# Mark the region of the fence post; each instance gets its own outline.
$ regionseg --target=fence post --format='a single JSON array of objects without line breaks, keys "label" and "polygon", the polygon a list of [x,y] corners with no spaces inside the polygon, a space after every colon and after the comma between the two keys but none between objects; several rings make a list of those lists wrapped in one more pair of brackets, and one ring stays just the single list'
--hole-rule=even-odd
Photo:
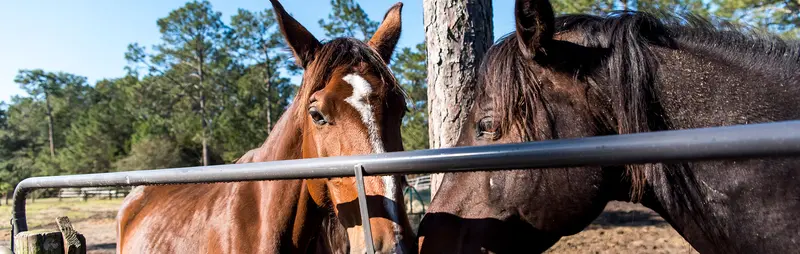
[{"label": "fence post", "polygon": [[73,229],[69,220],[67,217],[59,217],[56,221],[60,231],[37,230],[21,232],[14,237],[14,253],[19,254],[86,254],[86,241],[84,236]]},{"label": "fence post", "polygon": [[86,254],[86,245],[85,238],[72,228],[70,220],[66,217],[60,217],[57,219],[57,223],[60,232],[62,236],[64,248],[64,253],[69,254]]}]

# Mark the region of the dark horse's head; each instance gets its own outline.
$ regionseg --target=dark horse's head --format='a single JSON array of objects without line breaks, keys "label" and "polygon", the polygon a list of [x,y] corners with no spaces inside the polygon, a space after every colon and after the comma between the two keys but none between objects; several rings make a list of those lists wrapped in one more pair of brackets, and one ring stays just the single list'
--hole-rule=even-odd
[{"label": "dark horse's head", "polygon": [[[633,35],[617,34],[609,38],[603,28],[586,25],[602,18],[585,15],[575,15],[555,18],[551,4],[545,0],[516,0],[516,32],[505,37],[489,49],[481,65],[475,90],[475,100],[459,138],[458,146],[474,146],[640,132],[649,124],[641,118],[648,107],[640,102],[646,100],[644,91],[628,88],[617,84],[650,82],[651,77],[647,74],[651,59],[638,59],[633,65],[623,61],[630,61],[626,54],[636,54],[644,42]],[[420,227],[421,251],[427,253],[462,253],[485,252],[513,253],[542,251],[557,241],[561,236],[577,233],[599,215],[609,200],[640,196],[644,180],[642,170],[636,166],[553,168],[549,169],[447,174]],[[618,48],[610,47],[612,38],[634,40]]]},{"label": "dark horse's head", "polygon": [[[460,146],[484,145],[717,126],[800,119],[800,104],[796,103],[800,90],[800,45],[726,23],[716,23],[690,15],[665,15],[661,17],[639,12],[616,12],[605,16],[567,15],[556,18],[548,0],[516,0],[516,31],[492,46],[483,60],[475,85],[475,97],[458,142]],[[527,253],[543,251],[562,237],[579,232],[600,214],[608,201],[615,200],[640,202],[659,213],[699,251],[711,253],[779,253],[800,246],[798,236],[800,203],[796,198],[800,193],[798,164],[796,160],[743,160],[594,167],[584,167],[446,174],[420,226],[420,247],[422,253]]]}]

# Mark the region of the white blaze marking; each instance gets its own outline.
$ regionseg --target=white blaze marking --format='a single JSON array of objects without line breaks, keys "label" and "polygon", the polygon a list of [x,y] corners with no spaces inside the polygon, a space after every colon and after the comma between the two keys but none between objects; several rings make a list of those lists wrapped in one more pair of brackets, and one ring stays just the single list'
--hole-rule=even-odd
[{"label": "white blaze marking", "polygon": [[[362,120],[366,127],[368,132],[368,136],[374,153],[385,153],[385,148],[382,141],[372,107],[368,100],[369,96],[372,92],[372,85],[362,77],[356,74],[348,74],[342,79],[351,85],[353,90],[352,95],[344,100],[356,109],[361,116]],[[398,244],[400,240],[399,227],[399,219],[396,211],[397,209],[395,197],[395,189],[396,187],[393,176],[382,176],[381,178],[385,188],[384,193],[385,201],[384,206],[390,218],[394,223],[395,236]]]},{"label": "white blaze marking", "polygon": [[345,99],[345,101],[352,105],[360,114],[363,122],[367,128],[369,139],[375,153],[384,153],[385,151],[381,138],[378,132],[378,127],[374,115],[372,107],[368,100],[369,96],[372,92],[372,85],[359,75],[353,74],[349,74],[342,79],[350,84],[353,90],[352,95]]}]

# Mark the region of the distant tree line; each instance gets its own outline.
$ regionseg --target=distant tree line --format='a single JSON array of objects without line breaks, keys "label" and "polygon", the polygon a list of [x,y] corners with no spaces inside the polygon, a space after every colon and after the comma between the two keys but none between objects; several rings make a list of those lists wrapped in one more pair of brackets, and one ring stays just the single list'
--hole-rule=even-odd
[{"label": "distant tree line", "polygon": [[[298,84],[293,84],[290,77],[300,74],[279,32],[271,9],[256,12],[240,9],[227,23],[208,1],[192,1],[156,21],[162,40],[156,45],[130,44],[125,55],[128,61],[127,74],[122,77],[103,79],[92,85],[81,75],[36,69],[20,70],[15,80],[28,94],[14,97],[9,104],[0,106],[0,193],[9,193],[20,180],[34,176],[90,173],[230,163],[250,149],[260,146],[275,123],[292,99]],[[425,112],[425,55],[423,46],[400,49],[391,68],[410,96],[409,107],[403,130],[407,149],[427,148]],[[331,15],[319,21],[328,38],[347,36],[369,38],[379,23],[368,18],[362,8],[352,0],[333,0]]]}]

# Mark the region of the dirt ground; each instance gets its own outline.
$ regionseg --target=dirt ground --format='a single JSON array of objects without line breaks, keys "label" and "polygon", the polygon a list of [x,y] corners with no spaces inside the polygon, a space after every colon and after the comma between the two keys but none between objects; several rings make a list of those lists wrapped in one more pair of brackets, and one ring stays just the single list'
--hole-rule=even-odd
[{"label": "dirt ground", "polygon": [[672,227],[653,211],[637,204],[618,202],[611,202],[607,206],[603,214],[588,227],[578,234],[562,238],[557,244],[549,249],[546,253],[680,253],[697,253]]},{"label": "dirt ground", "polygon": [[[546,252],[551,254],[558,253],[697,253],[688,243],[683,240],[677,232],[652,211],[642,206],[628,203],[614,202],[608,205],[605,212],[590,226],[578,234],[564,238]],[[114,220],[115,212],[106,210],[108,207],[104,207],[89,217],[73,220],[73,225],[76,230],[86,236],[90,254],[100,254],[115,253],[115,235]],[[0,242],[7,246],[10,236],[8,228],[0,228]],[[55,228],[55,224],[44,224],[32,228]]]}]

